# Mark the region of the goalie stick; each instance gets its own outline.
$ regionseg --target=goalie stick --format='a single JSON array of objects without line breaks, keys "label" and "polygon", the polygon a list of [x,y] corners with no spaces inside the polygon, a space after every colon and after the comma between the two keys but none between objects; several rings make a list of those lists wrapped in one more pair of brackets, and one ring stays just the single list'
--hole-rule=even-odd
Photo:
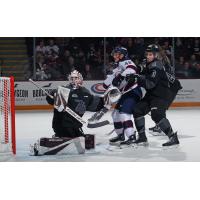
[{"label": "goalie stick", "polygon": [[[68,107],[66,106],[64,109],[64,111],[68,113],[82,124],[84,124],[87,122],[85,121],[81,118],[81,117]],[[41,90],[48,96],[52,99],[53,99],[55,98],[51,95],[41,87],[34,81],[31,79],[28,80],[39,89]]]}]

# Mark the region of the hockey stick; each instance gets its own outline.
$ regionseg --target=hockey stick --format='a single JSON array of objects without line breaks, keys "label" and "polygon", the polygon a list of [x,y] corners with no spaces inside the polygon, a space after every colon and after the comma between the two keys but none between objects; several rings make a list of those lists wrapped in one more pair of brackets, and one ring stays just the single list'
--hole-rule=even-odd
[{"label": "hockey stick", "polygon": [[39,89],[41,90],[48,96],[52,99],[55,98],[43,89],[43,88],[36,84],[36,82],[31,79],[28,80]]},{"label": "hockey stick", "polygon": [[[81,117],[68,107],[66,106],[64,110],[64,111],[68,113],[82,124],[85,124],[86,123]],[[54,99],[54,97],[47,92],[34,81],[31,79],[28,80],[39,89],[41,90],[48,96],[52,99]]]}]

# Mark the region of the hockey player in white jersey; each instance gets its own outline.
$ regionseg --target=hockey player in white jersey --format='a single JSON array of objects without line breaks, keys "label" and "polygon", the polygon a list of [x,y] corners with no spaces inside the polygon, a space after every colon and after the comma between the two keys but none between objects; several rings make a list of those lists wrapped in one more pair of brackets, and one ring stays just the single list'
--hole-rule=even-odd
[{"label": "hockey player in white jersey", "polygon": [[[133,110],[137,102],[141,99],[142,95],[142,92],[140,88],[137,84],[127,84],[126,77],[129,74],[133,74],[137,73],[137,68],[133,61],[128,58],[128,53],[126,48],[122,47],[117,47],[113,50],[112,55],[116,64],[116,68],[114,69],[112,74],[107,76],[107,77],[103,84],[106,90],[107,89],[113,86],[117,87],[121,92],[122,96],[121,97],[118,101],[116,106],[112,114],[112,116],[114,124],[115,131],[117,135],[116,137],[110,139],[110,144],[113,144],[120,143],[120,145],[128,145],[135,141],[136,138],[132,120],[131,119],[131,115],[132,117]],[[125,135],[126,135],[128,139],[126,141]]]}]

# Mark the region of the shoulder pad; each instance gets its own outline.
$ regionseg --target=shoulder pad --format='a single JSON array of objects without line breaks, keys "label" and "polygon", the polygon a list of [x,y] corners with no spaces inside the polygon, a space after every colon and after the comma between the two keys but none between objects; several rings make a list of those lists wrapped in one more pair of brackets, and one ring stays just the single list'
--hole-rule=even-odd
[{"label": "shoulder pad", "polygon": [[90,92],[87,88],[83,87],[81,87],[82,92],[89,93],[90,95]]},{"label": "shoulder pad", "polygon": [[165,68],[162,67],[164,67],[162,62],[158,60],[156,61],[155,61],[150,64],[149,69],[151,69],[156,68],[161,70]]},{"label": "shoulder pad", "polygon": [[119,61],[119,66],[125,69],[127,66],[134,66],[135,68],[135,65],[132,60],[128,59],[120,62]]}]

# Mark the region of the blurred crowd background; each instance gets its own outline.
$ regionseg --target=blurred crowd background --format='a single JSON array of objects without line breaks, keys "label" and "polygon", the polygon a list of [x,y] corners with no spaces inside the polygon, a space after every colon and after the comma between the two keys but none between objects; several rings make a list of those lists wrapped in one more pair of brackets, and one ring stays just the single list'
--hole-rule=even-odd
[{"label": "blurred crowd background", "polygon": [[177,78],[200,78],[200,38],[164,38],[160,37],[152,38],[142,38],[138,37],[130,38],[126,37],[118,38],[68,38],[59,37],[55,38],[25,38],[25,42],[28,61],[24,66],[24,77],[21,79],[27,80],[30,78],[37,80],[66,80],[71,70],[76,69],[82,73],[85,80],[100,80],[104,79],[107,73],[113,69],[113,60],[111,56],[111,53],[114,47],[119,46],[125,46],[128,50],[129,56],[135,63],[137,66],[143,60],[146,47],[150,44],[154,43],[160,45],[170,59],[171,63],[175,68]]}]

